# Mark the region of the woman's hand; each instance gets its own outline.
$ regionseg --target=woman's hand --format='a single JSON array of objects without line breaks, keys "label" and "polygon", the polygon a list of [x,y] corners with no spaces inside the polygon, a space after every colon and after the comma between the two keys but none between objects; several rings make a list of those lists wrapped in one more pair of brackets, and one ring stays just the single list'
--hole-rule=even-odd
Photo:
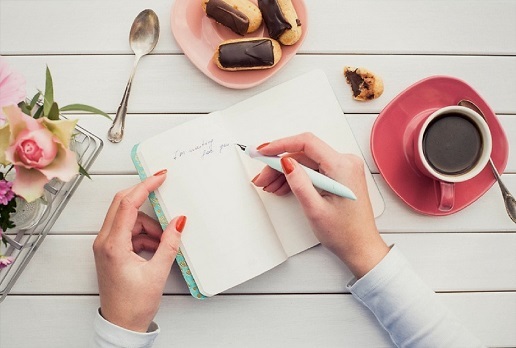
[{"label": "woman's hand", "polygon": [[[166,171],[161,171],[139,184],[118,193],[115,197],[108,211],[102,227],[93,245],[98,281],[102,316],[112,323],[124,328],[135,331],[146,332],[158,309],[166,281],[179,247],[180,237],[186,221],[186,217],[180,216],[171,221],[166,230],[162,231],[159,223],[139,210],[149,194],[160,186],[166,178]],[[136,254],[143,250],[155,251],[154,257],[148,261]]]},{"label": "woman's hand", "polygon": [[[382,239],[377,230],[367,188],[364,170],[364,163],[358,156],[339,153],[311,133],[306,133],[285,138],[261,145],[257,149],[264,155],[284,155],[281,161],[285,176],[269,167],[265,167],[253,180],[254,184],[268,192],[283,196],[291,191],[295,194],[311,224],[313,230],[320,242],[338,256],[349,268],[356,277],[360,278],[375,266],[388,252],[389,248]],[[304,170],[300,167],[299,162],[318,171],[350,188],[358,196],[356,201],[340,197],[324,191],[320,193],[314,187]]]}]

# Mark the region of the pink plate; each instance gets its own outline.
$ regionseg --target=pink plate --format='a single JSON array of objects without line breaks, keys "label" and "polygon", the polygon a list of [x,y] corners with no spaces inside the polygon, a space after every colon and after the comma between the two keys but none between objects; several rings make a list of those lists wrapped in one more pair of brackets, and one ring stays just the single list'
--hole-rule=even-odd
[{"label": "pink plate", "polygon": [[483,112],[491,131],[493,142],[491,157],[499,172],[503,172],[507,163],[509,149],[507,139],[504,131],[494,112],[478,93],[462,80],[445,76],[434,76],[422,80],[411,86],[401,93],[385,107],[378,117],[373,127],[371,137],[371,148],[373,157],[380,172],[388,184],[400,198],[415,210],[421,213],[431,215],[447,215],[458,211],[468,206],[484,194],[495,182],[494,175],[488,165],[479,175],[472,179],[455,185],[455,203],[453,209],[445,212],[438,210],[438,194],[439,186],[437,182],[420,173],[414,165],[413,140],[413,129],[434,111],[444,106],[455,105],[462,99],[468,99],[474,102]]},{"label": "pink plate", "polygon": [[[269,69],[232,72],[220,70],[212,61],[212,57],[218,45],[226,39],[243,38],[229,29],[217,23],[212,19],[208,18],[202,8],[200,0],[176,0],[171,13],[171,27],[173,35],[185,54],[197,68],[217,83],[230,88],[243,89],[255,86],[265,81],[281,69],[296,53],[305,38],[307,30],[307,17],[306,8],[303,0],[291,0],[302,24],[302,35],[299,41],[291,46],[282,45],[282,57],[275,67]],[[268,37],[268,31],[263,23],[258,30],[243,37]],[[256,0],[252,0],[256,5]]]}]

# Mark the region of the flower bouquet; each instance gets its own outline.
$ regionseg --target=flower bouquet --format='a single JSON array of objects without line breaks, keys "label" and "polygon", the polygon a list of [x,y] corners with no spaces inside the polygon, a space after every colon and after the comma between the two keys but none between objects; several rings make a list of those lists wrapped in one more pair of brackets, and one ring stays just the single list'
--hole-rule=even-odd
[{"label": "flower bouquet", "polygon": [[27,99],[25,93],[25,82],[21,75],[11,70],[5,61],[0,56],[0,259],[0,301],[4,298],[40,243],[48,232],[67,201],[67,197],[71,194],[84,176],[89,177],[87,170],[102,148],[102,140],[78,126],[76,120],[69,120],[61,115],[61,111],[83,111],[110,117],[100,110],[84,104],[72,104],[61,108],[55,103],[52,77],[47,66],[46,75],[45,90],[37,92],[31,99]]}]

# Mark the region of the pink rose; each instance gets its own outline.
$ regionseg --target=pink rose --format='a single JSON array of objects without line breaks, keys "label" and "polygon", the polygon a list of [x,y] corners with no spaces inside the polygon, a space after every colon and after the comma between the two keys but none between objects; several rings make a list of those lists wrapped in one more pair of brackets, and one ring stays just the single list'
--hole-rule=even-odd
[{"label": "pink rose", "polygon": [[[53,178],[57,178],[65,182],[71,180],[79,171],[76,154],[68,148],[77,121],[63,120],[53,121],[46,118],[35,119],[25,114],[16,106],[3,107],[8,123],[4,127],[0,127],[0,151],[5,154],[0,153],[0,163],[7,164],[12,163],[16,171],[16,176],[12,189],[15,193],[30,202],[42,196],[45,184]],[[5,139],[5,133],[9,134],[8,143]],[[7,132],[5,127],[9,127]]]},{"label": "pink rose", "polygon": [[0,98],[0,125],[3,125],[5,122],[5,117],[2,111],[2,107],[12,105],[16,105],[25,99],[25,81],[22,75],[12,70],[8,65],[4,58],[0,57],[0,91],[1,89]]}]

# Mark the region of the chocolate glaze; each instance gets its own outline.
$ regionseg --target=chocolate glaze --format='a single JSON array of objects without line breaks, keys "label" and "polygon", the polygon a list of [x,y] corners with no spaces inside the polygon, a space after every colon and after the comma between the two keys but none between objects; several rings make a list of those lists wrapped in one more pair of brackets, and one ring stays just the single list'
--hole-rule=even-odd
[{"label": "chocolate glaze", "polygon": [[361,92],[360,88],[363,83],[363,87],[367,89],[368,86],[362,77],[357,73],[356,74],[356,70],[352,71],[348,70],[345,73],[345,75],[346,79],[351,86],[353,93],[354,97],[358,96]]},{"label": "chocolate glaze", "polygon": [[282,35],[285,30],[293,28],[290,24],[286,19],[283,14],[280,8],[277,0],[258,0],[258,6],[262,14],[264,23],[267,27],[270,37],[274,39],[278,39]]},{"label": "chocolate glaze", "polygon": [[236,33],[242,35],[246,34],[248,30],[249,26],[249,18],[242,12],[232,7],[222,0],[209,0],[206,4],[206,10],[207,16],[226,26]]},{"label": "chocolate glaze", "polygon": [[226,68],[248,68],[262,66],[272,66],[274,63],[274,54],[271,40],[267,39],[261,40],[245,41],[223,44],[219,46],[219,61],[222,66]]}]

